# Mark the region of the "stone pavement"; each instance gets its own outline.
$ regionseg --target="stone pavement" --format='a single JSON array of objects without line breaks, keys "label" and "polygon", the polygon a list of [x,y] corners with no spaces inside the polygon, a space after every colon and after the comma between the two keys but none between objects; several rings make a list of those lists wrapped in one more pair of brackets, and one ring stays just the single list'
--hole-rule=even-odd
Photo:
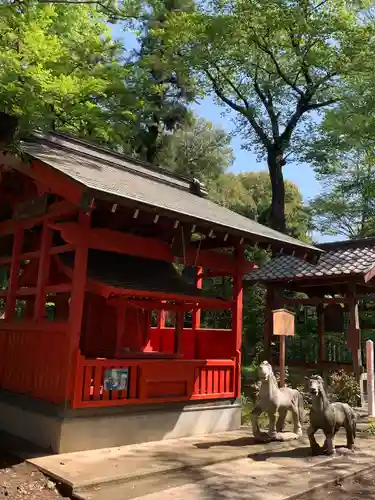
[{"label": "stone pavement", "polygon": [[[309,490],[375,466],[375,439],[359,437],[356,442],[358,450],[354,453],[340,447],[335,458],[309,456],[309,448],[306,440],[264,444],[256,444],[251,437],[251,428],[244,428],[238,431],[192,438],[188,438],[99,450],[38,458],[30,461],[48,475],[70,486],[76,498],[84,500],[152,500],[168,499],[183,500],[249,500],[280,500],[297,496]],[[338,435],[336,445],[344,444],[346,436]]]}]

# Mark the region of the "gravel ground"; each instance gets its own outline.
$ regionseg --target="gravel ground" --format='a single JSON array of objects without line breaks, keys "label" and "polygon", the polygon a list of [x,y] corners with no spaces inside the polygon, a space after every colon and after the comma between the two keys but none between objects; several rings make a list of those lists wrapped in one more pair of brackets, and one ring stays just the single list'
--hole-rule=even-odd
[{"label": "gravel ground", "polygon": [[32,500],[61,500],[63,497],[57,490],[55,483],[47,478],[34,467],[11,456],[3,452],[0,452],[0,499],[18,500],[26,498]]}]

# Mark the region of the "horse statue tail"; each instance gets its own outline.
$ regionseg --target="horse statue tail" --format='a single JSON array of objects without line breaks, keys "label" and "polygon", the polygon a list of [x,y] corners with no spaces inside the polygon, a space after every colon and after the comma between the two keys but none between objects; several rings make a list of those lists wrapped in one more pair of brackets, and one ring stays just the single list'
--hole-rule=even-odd
[{"label": "horse statue tail", "polygon": [[298,391],[298,406],[299,418],[301,426],[303,425],[304,421],[305,414],[304,401],[303,395],[302,393]]}]

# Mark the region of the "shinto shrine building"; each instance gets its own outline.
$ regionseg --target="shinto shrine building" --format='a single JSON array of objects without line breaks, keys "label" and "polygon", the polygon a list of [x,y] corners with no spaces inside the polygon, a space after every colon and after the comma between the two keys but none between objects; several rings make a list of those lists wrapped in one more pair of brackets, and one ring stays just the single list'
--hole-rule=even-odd
[{"label": "shinto shrine building", "polygon": [[[235,429],[240,425],[240,383],[243,277],[255,266],[243,257],[246,246],[255,245],[296,255],[312,262],[321,255],[318,249],[267,228],[218,205],[206,198],[203,187],[197,181],[177,176],[78,139],[54,134],[32,135],[18,145],[16,154],[4,138],[0,147],[0,264],[2,273],[0,335],[0,429],[55,452],[68,452]],[[200,319],[202,310],[230,310],[232,325],[228,330],[201,329]],[[202,288],[202,280],[215,276],[232,276],[233,292],[231,299],[208,295]],[[187,327],[187,312],[191,321]]]}]

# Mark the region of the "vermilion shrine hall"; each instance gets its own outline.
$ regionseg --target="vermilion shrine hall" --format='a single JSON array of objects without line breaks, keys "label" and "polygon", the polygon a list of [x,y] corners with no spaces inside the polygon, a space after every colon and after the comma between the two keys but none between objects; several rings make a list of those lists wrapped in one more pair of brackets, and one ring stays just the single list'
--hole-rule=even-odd
[{"label": "vermilion shrine hall", "polygon": [[[205,197],[204,189],[197,181],[177,176],[75,138],[56,134],[34,135],[20,142],[16,154],[5,139],[0,147],[0,263],[2,274],[0,334],[0,429],[55,452],[66,452],[236,429],[240,426],[242,307],[242,279],[255,266],[243,257],[246,246],[256,245],[315,262],[320,253],[318,249],[270,229],[217,205]],[[233,294],[230,300],[207,294],[202,288],[203,279],[215,276],[232,276]],[[201,311],[228,310],[231,315],[231,329],[219,330],[201,328]]]}]

